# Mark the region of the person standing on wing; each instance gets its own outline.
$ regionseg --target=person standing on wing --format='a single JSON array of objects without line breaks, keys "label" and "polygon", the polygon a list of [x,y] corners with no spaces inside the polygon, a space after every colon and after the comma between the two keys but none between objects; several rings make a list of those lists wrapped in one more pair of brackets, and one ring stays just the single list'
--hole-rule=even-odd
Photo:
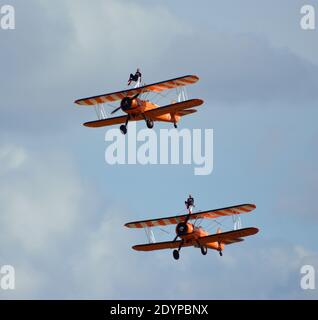
[{"label": "person standing on wing", "polygon": [[186,199],[185,204],[189,212],[189,214],[192,214],[193,207],[195,207],[194,203],[194,199],[190,193],[189,196],[187,200]]},{"label": "person standing on wing", "polygon": [[128,86],[130,85],[132,81],[136,82],[135,88],[139,87],[141,83],[142,77],[142,75],[139,68],[137,68],[137,70],[135,74],[130,74],[130,76],[128,82]]}]

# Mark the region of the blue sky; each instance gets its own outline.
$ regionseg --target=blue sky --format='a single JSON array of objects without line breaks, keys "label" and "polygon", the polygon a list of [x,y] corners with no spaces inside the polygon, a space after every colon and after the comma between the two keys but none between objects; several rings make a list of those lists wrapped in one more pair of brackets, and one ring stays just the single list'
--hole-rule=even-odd
[{"label": "blue sky", "polygon": [[[1,92],[0,159],[1,163],[0,206],[0,265],[11,264],[16,268],[16,291],[10,292],[0,291],[0,298],[84,298],[241,299],[270,299],[317,298],[317,289],[309,292],[300,289],[300,267],[311,263],[318,271],[316,194],[317,188],[317,124],[318,50],[317,31],[304,31],[299,26],[301,6],[314,1],[266,1],[257,4],[253,1],[202,1],[196,8],[191,1],[70,1],[1,1],[0,5],[10,3],[16,8],[16,31],[0,30],[2,83]],[[94,119],[94,111],[73,105],[74,99],[120,89],[126,86],[127,76],[139,66],[147,83],[187,74],[197,74],[201,81],[187,90],[191,97],[205,99],[205,104],[196,115],[182,119],[181,128],[212,128],[214,132],[214,170],[210,176],[193,176],[193,167],[165,165],[149,166],[109,166],[104,161],[106,129],[88,129],[80,124]],[[185,249],[179,261],[173,261],[171,252],[141,253],[131,251],[131,245],[145,241],[144,232],[125,229],[122,225],[128,221],[180,213],[187,193],[194,194],[198,209],[203,210],[249,202],[257,204],[257,208],[252,214],[242,217],[243,226],[260,227],[260,233],[241,244],[227,247],[222,259],[214,251],[203,257],[198,250]],[[159,231],[156,240],[174,238]],[[169,126],[160,124],[155,127],[156,132]]]}]

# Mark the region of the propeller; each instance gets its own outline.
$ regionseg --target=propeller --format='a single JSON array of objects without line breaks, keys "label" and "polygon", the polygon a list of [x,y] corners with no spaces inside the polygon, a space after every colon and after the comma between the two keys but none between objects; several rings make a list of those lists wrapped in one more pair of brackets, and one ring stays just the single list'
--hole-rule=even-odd
[{"label": "propeller", "polygon": [[[185,229],[186,231],[188,228],[187,224],[190,218],[191,214],[188,214],[186,217],[185,221],[179,224],[178,223],[177,230],[178,231],[179,231],[178,229],[180,228],[178,228],[181,224],[181,227]],[[173,241],[174,243],[180,235],[180,232],[177,232],[177,234]],[[183,230],[182,233],[184,232]]]},{"label": "propeller", "polygon": [[120,105],[119,107],[115,109],[110,113],[113,114],[120,110],[121,108],[121,106]]},{"label": "propeller", "polygon": [[133,100],[137,98],[140,94],[141,93],[137,93],[135,96],[131,97],[126,97],[121,100],[120,106],[111,112],[111,114],[113,114],[120,110],[121,108],[124,111],[129,109],[131,107],[132,103]]}]

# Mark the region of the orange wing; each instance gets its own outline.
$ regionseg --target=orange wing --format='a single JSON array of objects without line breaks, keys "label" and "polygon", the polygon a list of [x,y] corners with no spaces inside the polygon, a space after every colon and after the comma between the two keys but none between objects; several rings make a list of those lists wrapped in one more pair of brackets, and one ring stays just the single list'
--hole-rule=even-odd
[{"label": "orange wing", "polygon": [[235,243],[244,241],[245,240],[241,238],[238,238],[234,239],[226,239],[221,242],[224,243],[226,245],[234,244]]},{"label": "orange wing", "polygon": [[[109,126],[117,124],[125,123],[127,118],[127,116],[119,116],[121,117],[116,117],[98,120],[84,123],[83,125],[87,127],[100,127]],[[129,121],[135,121],[143,119],[141,116],[137,116],[133,118]]]},{"label": "orange wing", "polygon": [[[186,109],[201,105],[203,101],[199,99],[192,99],[187,101],[186,101],[169,105],[148,111],[144,113],[147,117],[155,120],[157,116],[172,112],[179,114],[180,113],[185,113],[181,115],[189,114],[197,111],[195,110],[184,110]],[[127,116],[121,116],[117,117],[92,121],[84,123],[84,126],[91,127],[100,127],[109,126],[117,124],[125,123]],[[137,121],[142,120],[145,118],[140,114],[130,119],[130,121]]]},{"label": "orange wing", "polygon": [[235,230],[227,232],[214,234],[215,235],[211,235],[199,238],[198,242],[202,245],[213,242],[218,242],[226,244],[230,244],[236,242],[238,242],[244,240],[239,238],[250,236],[255,234],[259,232],[259,228],[245,228],[243,229]]},{"label": "orange wing", "polygon": [[[149,251],[167,249],[172,249],[179,248],[181,241],[179,240],[177,241],[172,241],[164,242],[152,243],[146,244],[136,245],[132,247],[134,250],[141,251]],[[184,247],[188,246],[192,246],[192,243],[184,243],[183,246]]]},{"label": "orange wing", "polygon": [[[210,218],[210,219],[219,217],[228,216],[245,213],[249,212],[255,209],[257,207],[253,204],[243,204],[214,210],[210,210],[191,214],[190,219]],[[131,228],[142,228],[159,226],[163,226],[173,224],[177,224],[184,221],[188,215],[175,216],[157,219],[148,220],[132,222],[125,224],[126,227]]]},{"label": "orange wing", "polygon": [[[150,110],[145,112],[144,115],[149,118],[154,119],[155,119],[160,116],[169,113],[174,113],[176,114],[180,112],[184,112],[188,111],[185,109],[188,109],[199,106],[203,104],[203,100],[199,99],[191,99],[186,101],[182,102],[175,103],[165,106]],[[192,113],[196,111],[197,110],[191,110],[193,111],[188,110],[191,111],[188,113]]]},{"label": "orange wing", "polygon": [[183,116],[191,114],[197,112],[197,110],[195,109],[188,109],[186,110],[178,111],[176,114],[180,116]]},{"label": "orange wing", "polygon": [[151,91],[156,92],[160,92],[166,90],[172,89],[177,87],[184,86],[196,83],[200,79],[194,75],[188,75],[186,76],[180,77],[144,86],[137,88],[110,93],[76,100],[75,103],[79,105],[89,106],[121,100],[125,97],[130,97],[135,95],[139,93],[145,93]]},{"label": "orange wing", "polygon": [[[256,228],[246,228],[244,229],[236,230],[202,237],[197,240],[200,245],[204,245],[208,243],[214,242],[218,242],[223,243],[227,245],[234,243],[243,241],[242,237],[250,236],[256,234],[259,230]],[[146,244],[136,245],[132,247],[134,250],[141,251],[149,251],[167,249],[172,249],[179,248],[181,242],[179,239],[178,241],[174,241],[162,242]],[[185,242],[181,245],[184,247],[193,246],[193,242]]]}]

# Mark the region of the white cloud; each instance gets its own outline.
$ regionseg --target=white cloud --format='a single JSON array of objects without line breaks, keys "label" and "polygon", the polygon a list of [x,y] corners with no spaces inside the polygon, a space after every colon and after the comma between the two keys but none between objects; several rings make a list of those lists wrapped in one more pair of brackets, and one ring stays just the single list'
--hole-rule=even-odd
[{"label": "white cloud", "polygon": [[122,204],[109,205],[107,199],[96,198],[92,188],[81,181],[79,174],[72,166],[71,158],[62,152],[36,153],[22,149],[28,155],[15,174],[11,172],[4,175],[0,185],[0,257],[0,264],[12,264],[16,269],[16,290],[12,292],[0,291],[1,298],[91,298],[124,299],[140,298],[197,299],[245,298],[262,299],[316,297],[299,290],[299,271],[302,263],[317,264],[317,253],[309,251],[302,246],[270,243],[259,238],[247,239],[246,243],[230,246],[226,249],[222,258],[215,251],[210,251],[207,256],[202,256],[199,251],[189,247],[182,250],[180,261],[174,261],[170,251],[143,253],[132,251],[131,245],[142,242],[141,235],[123,227],[127,213]]},{"label": "white cloud", "polygon": [[[75,175],[71,167],[67,162],[68,160],[62,155],[53,154],[45,156],[38,155],[29,155],[27,160],[16,174],[12,173],[9,177],[4,176],[0,187],[1,231],[2,237],[6,237],[31,254],[37,251],[46,251],[48,247],[55,246],[56,240],[68,234],[76,225],[79,220],[78,212],[81,208],[81,200],[83,196],[80,181]],[[11,147],[16,151],[14,159],[26,159],[20,155],[28,154],[23,148],[17,147]],[[15,160],[15,164],[19,163],[21,166],[21,160]]]},{"label": "white cloud", "polygon": [[[317,253],[308,251],[300,246],[278,244],[248,239],[246,243],[228,248],[221,259],[214,251],[203,257],[198,250],[186,249],[182,251],[181,261],[175,262],[170,252],[140,253],[131,250],[131,245],[140,242],[133,233],[123,228],[123,205],[110,206],[106,198],[94,196],[94,181],[88,186],[82,181],[81,174],[73,166],[73,159],[60,150],[49,154],[44,150],[35,152],[16,145],[0,146],[0,263],[12,264],[16,267],[17,283],[16,297],[25,298],[218,298],[284,298],[303,297],[303,292],[299,290],[299,266],[304,262],[317,264]],[[23,7],[19,4],[21,15],[20,26],[8,43],[5,37],[1,58],[7,62],[4,67],[7,80],[4,84],[2,102],[5,106],[2,129],[7,127],[10,132],[35,130],[37,136],[47,134],[50,126],[54,128],[54,138],[45,143],[52,143],[61,124],[67,116],[72,119],[72,125],[79,126],[79,121],[75,118],[76,110],[72,103],[75,97],[119,87],[126,81],[127,70],[139,66],[146,70],[145,76],[154,80],[162,76],[178,74],[186,69],[202,76],[200,91],[212,99],[238,103],[250,98],[257,99],[263,106],[267,97],[279,99],[309,96],[309,100],[316,97],[315,67],[286,50],[272,47],[267,41],[254,36],[205,32],[200,35],[200,29],[188,36],[190,29],[169,10],[158,5],[154,7],[126,1],[95,1],[93,6],[87,1],[43,3],[39,6],[31,6],[31,1]],[[23,117],[12,116],[23,108]],[[11,295],[0,291],[0,296]],[[37,130],[39,125],[44,126],[42,131]],[[69,148],[69,139],[63,146]]]},{"label": "white cloud", "polygon": [[6,144],[8,145],[3,145],[0,149],[0,175],[6,174],[8,172],[12,170],[17,169],[26,161],[27,157],[27,155],[24,149],[20,147],[13,145]]}]

